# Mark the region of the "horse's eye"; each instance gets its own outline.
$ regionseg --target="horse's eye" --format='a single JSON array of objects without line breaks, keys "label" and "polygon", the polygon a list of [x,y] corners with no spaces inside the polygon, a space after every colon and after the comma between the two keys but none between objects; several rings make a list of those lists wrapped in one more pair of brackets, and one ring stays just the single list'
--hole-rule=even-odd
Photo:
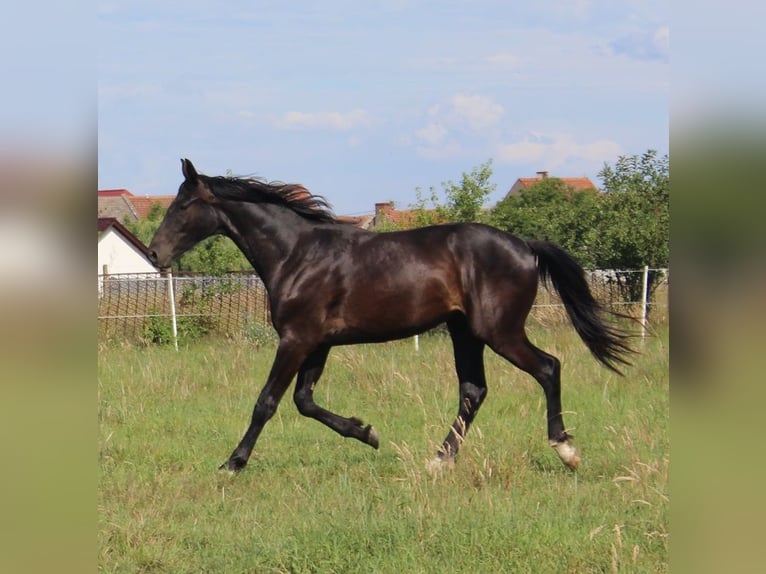
[{"label": "horse's eye", "polygon": [[185,210],[197,200],[197,198],[192,198],[186,200],[182,202],[178,205],[179,210]]}]

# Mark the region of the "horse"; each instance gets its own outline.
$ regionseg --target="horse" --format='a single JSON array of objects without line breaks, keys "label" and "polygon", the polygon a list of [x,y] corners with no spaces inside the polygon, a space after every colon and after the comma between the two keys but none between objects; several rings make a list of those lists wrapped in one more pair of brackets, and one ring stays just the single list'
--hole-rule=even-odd
[{"label": "horse", "polygon": [[220,469],[238,473],[246,466],[258,438],[295,377],[294,402],[299,412],[324,424],[342,436],[354,438],[378,450],[380,437],[374,428],[357,417],[343,417],[316,404],[313,394],[333,346],[383,342],[412,336],[446,323],[453,347],[459,394],[458,413],[433,462],[452,464],[470,426],[487,395],[483,354],[486,346],[534,378],[542,388],[546,401],[548,442],[565,466],[575,471],[581,457],[565,427],[562,414],[559,359],[533,345],[526,336],[525,323],[536,296],[539,280],[557,290],[576,332],[597,360],[620,375],[620,365],[629,365],[628,333],[605,319],[608,312],[592,295],[580,265],[564,250],[550,241],[523,239],[488,225],[473,223],[451,223],[385,233],[365,230],[337,219],[325,197],[311,194],[304,186],[252,177],[210,176],[199,173],[189,159],[181,159],[183,180],[148,248],[151,262],[162,270],[202,240],[219,233],[230,238],[244,254],[265,285],[278,344],[271,370],[254,406],[250,423],[240,442]]}]

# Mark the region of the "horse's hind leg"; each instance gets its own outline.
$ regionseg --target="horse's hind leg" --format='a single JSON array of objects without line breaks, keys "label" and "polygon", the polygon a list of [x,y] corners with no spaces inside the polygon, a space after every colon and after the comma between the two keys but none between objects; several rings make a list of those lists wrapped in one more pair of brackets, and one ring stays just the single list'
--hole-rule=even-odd
[{"label": "horse's hind leg", "polygon": [[370,425],[365,426],[359,418],[346,418],[333,413],[317,405],[313,398],[313,390],[323,371],[330,347],[321,347],[308,356],[299,370],[294,395],[294,401],[299,411],[303,415],[317,420],[343,436],[357,439],[377,449],[379,445],[379,440],[376,430]]},{"label": "horse's hind leg", "polygon": [[496,352],[507,359],[516,366],[534,377],[541,386],[545,394],[548,425],[548,434],[549,444],[553,447],[564,464],[571,469],[576,469],[580,461],[579,454],[572,444],[572,436],[566,433],[563,420],[561,402],[560,371],[560,361],[555,357],[534,346],[523,333],[521,337],[516,338],[512,341],[497,345],[491,345]]},{"label": "horse's hind leg", "polygon": [[454,459],[469,428],[487,394],[483,357],[484,343],[472,334],[464,318],[456,317],[447,322],[452,339],[456,369],[459,385],[459,408],[457,416],[437,455],[437,461],[448,461]]}]

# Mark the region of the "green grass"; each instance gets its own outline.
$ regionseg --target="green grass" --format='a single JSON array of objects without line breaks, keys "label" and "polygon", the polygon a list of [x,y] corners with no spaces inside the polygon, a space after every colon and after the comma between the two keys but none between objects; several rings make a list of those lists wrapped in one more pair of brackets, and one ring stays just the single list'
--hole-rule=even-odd
[{"label": "green grass", "polygon": [[236,476],[216,472],[245,430],[254,401],[269,369],[274,349],[229,342],[200,343],[176,352],[168,348],[102,348],[99,354],[99,567],[101,572],[341,572],[554,572],[667,572],[669,496],[668,369],[667,328],[638,346],[641,352],[623,379],[600,367],[569,328],[536,329],[530,335],[537,345],[562,358],[565,419],[584,458],[578,473],[567,471],[546,441],[543,394],[534,380],[487,351],[489,394],[451,472],[430,476],[426,467],[457,411],[457,391],[449,341],[442,336],[423,336],[417,354],[411,341],[334,349],[315,394],[317,402],[340,414],[359,417],[374,425],[382,437],[379,451],[341,437],[315,421],[299,416],[288,395],[262,434],[248,468]]}]

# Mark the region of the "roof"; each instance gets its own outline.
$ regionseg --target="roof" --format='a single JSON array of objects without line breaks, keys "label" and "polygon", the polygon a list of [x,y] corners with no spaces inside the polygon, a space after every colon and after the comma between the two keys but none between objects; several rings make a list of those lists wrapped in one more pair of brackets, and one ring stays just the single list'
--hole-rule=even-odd
[{"label": "roof", "polygon": [[146,218],[154,204],[160,204],[163,208],[167,208],[176,196],[168,195],[158,195],[154,196],[146,195],[141,196],[135,195],[126,189],[110,189],[106,190],[98,190],[98,217],[115,218],[120,221],[125,221],[126,219],[135,220]]},{"label": "roof", "polygon": [[439,218],[435,210],[426,210],[422,211],[416,210],[399,210],[395,209],[393,202],[375,203],[375,214],[373,222],[373,228],[379,228],[387,222],[396,228],[403,229],[408,229],[420,226],[422,223],[419,216],[425,215],[431,220],[437,222]]},{"label": "roof", "polygon": [[[578,192],[588,190],[598,190],[593,183],[588,177],[562,177],[550,176],[551,179],[557,179],[562,181],[566,187],[574,192]],[[522,178],[518,178],[509,190],[505,197],[519,194],[521,190],[526,189],[544,180],[549,178],[548,171],[542,171],[537,173],[537,177]]]},{"label": "roof", "polygon": [[[577,177],[573,178],[569,177],[560,177],[559,179],[564,182],[567,186],[571,186],[576,191],[580,191],[588,189],[596,189],[596,187],[588,177]],[[532,178],[519,178],[516,183],[520,183],[522,188],[527,188],[535,184],[540,182],[542,178],[534,177]]]},{"label": "roof", "polygon": [[110,189],[106,190],[98,190],[98,198],[105,197],[111,197],[130,196],[134,195],[128,190],[126,189]]},{"label": "roof", "polygon": [[98,204],[98,216],[101,218],[113,218],[121,221],[138,219],[135,209],[129,200],[129,196],[117,194],[103,194],[99,191]]},{"label": "roof", "polygon": [[129,199],[139,219],[147,217],[153,205],[158,204],[163,208],[167,209],[175,198],[175,196],[170,196],[166,195],[160,196],[146,196],[131,196]]},{"label": "roof", "polygon": [[105,218],[98,218],[98,229],[99,237],[111,228],[121,235],[141,253],[149,260],[149,251],[147,246],[114,217],[107,217]]}]

